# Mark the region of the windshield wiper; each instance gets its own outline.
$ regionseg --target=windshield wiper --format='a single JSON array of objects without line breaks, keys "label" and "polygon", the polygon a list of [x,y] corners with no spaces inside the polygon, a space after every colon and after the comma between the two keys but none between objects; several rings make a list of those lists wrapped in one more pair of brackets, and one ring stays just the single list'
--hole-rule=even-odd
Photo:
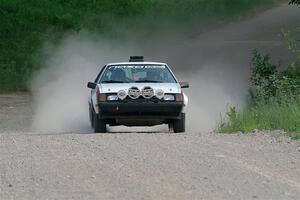
[{"label": "windshield wiper", "polygon": [[102,83],[127,83],[127,82],[115,80],[109,80],[105,81],[102,81]]},{"label": "windshield wiper", "polygon": [[153,83],[164,83],[162,81],[150,80],[139,80],[134,82],[138,83],[142,83],[144,82]]}]

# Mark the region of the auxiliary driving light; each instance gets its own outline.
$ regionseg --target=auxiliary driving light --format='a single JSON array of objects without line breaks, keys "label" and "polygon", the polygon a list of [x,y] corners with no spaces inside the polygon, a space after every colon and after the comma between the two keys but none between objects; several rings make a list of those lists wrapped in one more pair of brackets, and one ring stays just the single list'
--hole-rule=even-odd
[{"label": "auxiliary driving light", "polygon": [[157,91],[156,89],[155,96],[159,99],[163,99],[164,95],[165,95],[163,90],[162,89],[158,89]]},{"label": "auxiliary driving light", "polygon": [[124,100],[127,96],[127,92],[124,90],[120,90],[117,95],[118,98],[122,100]]}]

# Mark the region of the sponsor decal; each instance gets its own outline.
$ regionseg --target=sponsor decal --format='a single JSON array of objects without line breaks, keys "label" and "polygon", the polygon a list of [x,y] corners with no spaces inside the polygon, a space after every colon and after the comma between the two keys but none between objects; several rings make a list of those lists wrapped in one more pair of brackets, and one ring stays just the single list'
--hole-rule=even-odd
[{"label": "sponsor decal", "polygon": [[109,69],[162,69],[167,68],[163,65],[125,65],[117,66],[119,65],[115,65],[113,66],[109,66]]}]

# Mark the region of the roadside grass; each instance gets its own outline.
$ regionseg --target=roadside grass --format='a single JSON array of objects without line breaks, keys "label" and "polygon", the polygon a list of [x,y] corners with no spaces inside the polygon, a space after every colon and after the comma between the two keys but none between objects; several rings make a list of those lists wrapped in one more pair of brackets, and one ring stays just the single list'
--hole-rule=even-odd
[{"label": "roadside grass", "polygon": [[41,49],[44,42],[58,43],[65,33],[71,33],[75,34],[82,30],[86,30],[90,32],[95,33],[102,37],[112,39],[124,39],[127,35],[132,35],[143,38],[143,34],[150,36],[159,34],[159,30],[176,28],[180,29],[190,23],[194,22],[212,20],[217,21],[221,21],[227,18],[233,18],[252,9],[262,6],[269,6],[282,0],[202,0],[184,0],[180,1],[170,0],[98,0],[70,0],[66,1],[62,0],[0,0],[0,17],[1,21],[0,32],[0,92],[17,91],[28,90],[28,83],[33,72],[42,66],[46,56],[42,53]]},{"label": "roadside grass", "polygon": [[292,138],[290,139],[296,140],[300,140],[300,133],[299,132],[297,133],[291,133],[288,135]]},{"label": "roadside grass", "polygon": [[246,133],[251,132],[255,130],[284,130],[293,139],[300,139],[300,102],[292,102],[284,104],[273,103],[257,105],[253,107],[246,108],[240,111],[233,107],[231,107],[227,113],[226,119],[221,119],[221,120],[217,128],[217,132],[227,133],[242,132]]}]

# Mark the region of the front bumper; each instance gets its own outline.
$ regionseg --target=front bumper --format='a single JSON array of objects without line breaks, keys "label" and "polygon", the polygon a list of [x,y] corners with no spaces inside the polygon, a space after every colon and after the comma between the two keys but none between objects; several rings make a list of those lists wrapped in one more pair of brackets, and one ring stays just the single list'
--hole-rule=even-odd
[{"label": "front bumper", "polygon": [[180,119],[181,113],[184,107],[183,102],[105,102],[98,104],[99,113],[102,119],[135,119],[139,120],[148,119],[160,119],[164,120],[175,119]]}]

